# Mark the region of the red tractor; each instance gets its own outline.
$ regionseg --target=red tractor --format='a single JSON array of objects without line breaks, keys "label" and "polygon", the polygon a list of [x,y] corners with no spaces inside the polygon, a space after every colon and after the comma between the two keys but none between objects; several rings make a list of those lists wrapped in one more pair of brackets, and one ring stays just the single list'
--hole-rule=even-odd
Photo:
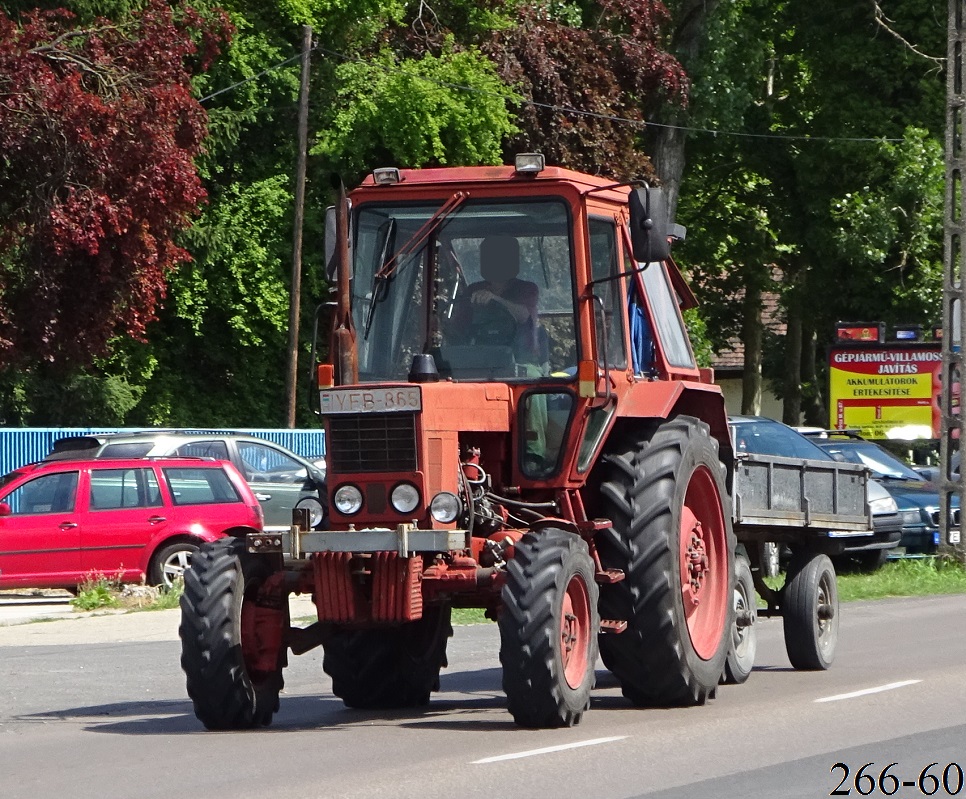
[{"label": "red tractor", "polygon": [[[328,528],[224,540],[195,555],[182,598],[182,662],[197,716],[210,729],[267,725],[277,709],[286,658],[321,644],[334,692],[351,708],[404,708],[427,704],[445,664],[452,608],[483,608],[499,625],[504,688],[514,721],[529,728],[575,725],[589,705],[598,653],[635,706],[703,704],[713,694],[725,670],[735,631],[735,539],[729,495],[734,459],[722,395],[708,371],[697,367],[681,312],[695,301],[669,254],[669,242],[683,232],[667,222],[662,190],[545,166],[540,155],[524,155],[512,166],[412,170],[378,169],[334,209],[332,277],[337,292],[329,363],[318,365],[318,391],[327,444]],[[304,629],[290,626],[287,599],[293,591],[312,595],[319,621]]]}]

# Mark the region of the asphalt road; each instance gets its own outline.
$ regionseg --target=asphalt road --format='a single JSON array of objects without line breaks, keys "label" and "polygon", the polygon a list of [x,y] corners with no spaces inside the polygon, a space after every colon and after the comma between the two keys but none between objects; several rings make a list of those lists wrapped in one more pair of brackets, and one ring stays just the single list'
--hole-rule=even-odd
[{"label": "asphalt road", "polygon": [[[425,712],[375,714],[347,710],[330,693],[318,649],[291,660],[280,710],[270,728],[240,733],[206,733],[193,715],[178,662],[177,610],[0,627],[0,797],[95,799],[186,796],[210,799],[258,797],[535,798],[550,792],[563,797],[717,797],[826,797],[838,788],[855,798],[871,784],[858,773],[865,763],[875,779],[893,762],[881,785],[902,799],[924,795],[946,769],[950,791],[940,785],[934,796],[953,795],[957,766],[966,771],[966,596],[860,602],[843,606],[837,661],[828,672],[793,672],[784,653],[780,620],[761,621],[758,666],[746,685],[721,687],[716,700],[701,708],[659,710],[630,708],[607,672],[600,669],[591,712],[573,729],[538,731],[516,729],[507,713],[501,688],[496,626],[457,627],[438,694]],[[885,796],[877,784],[869,796]],[[922,784],[920,773],[935,761]]]}]

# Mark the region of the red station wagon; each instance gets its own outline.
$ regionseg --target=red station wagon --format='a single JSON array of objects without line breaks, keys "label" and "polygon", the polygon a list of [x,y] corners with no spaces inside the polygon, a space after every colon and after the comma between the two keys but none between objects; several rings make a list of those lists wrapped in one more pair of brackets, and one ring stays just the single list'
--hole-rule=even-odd
[{"label": "red station wagon", "polygon": [[31,587],[73,589],[91,575],[168,586],[186,569],[192,553],[204,542],[263,529],[263,515],[258,501],[236,468],[230,462],[183,458],[49,462],[24,466],[0,478],[0,589]]}]

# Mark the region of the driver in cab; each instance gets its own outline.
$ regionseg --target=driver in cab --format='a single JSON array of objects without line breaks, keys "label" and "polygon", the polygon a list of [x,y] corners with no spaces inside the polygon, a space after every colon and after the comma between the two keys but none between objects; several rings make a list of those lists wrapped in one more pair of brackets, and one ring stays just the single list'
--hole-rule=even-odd
[{"label": "driver in cab", "polygon": [[463,294],[453,318],[468,326],[467,335],[477,343],[504,343],[512,346],[516,360],[521,363],[538,363],[537,331],[539,290],[535,283],[517,278],[520,268],[520,245],[515,237],[506,235],[490,235],[481,242],[479,256],[481,281],[471,284]]}]

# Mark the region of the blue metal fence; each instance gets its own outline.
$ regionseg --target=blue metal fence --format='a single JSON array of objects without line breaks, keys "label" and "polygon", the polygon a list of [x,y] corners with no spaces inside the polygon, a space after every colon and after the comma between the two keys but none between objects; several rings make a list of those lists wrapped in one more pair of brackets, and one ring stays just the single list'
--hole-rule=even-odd
[{"label": "blue metal fence", "polygon": [[[52,450],[54,442],[62,437],[115,432],[132,432],[146,428],[0,428],[0,476],[16,468],[40,460]],[[324,435],[323,430],[259,429],[234,429],[230,431],[192,430],[186,432],[208,433],[217,432],[233,432],[253,435],[283,446],[304,457],[315,457],[325,454]]]}]

